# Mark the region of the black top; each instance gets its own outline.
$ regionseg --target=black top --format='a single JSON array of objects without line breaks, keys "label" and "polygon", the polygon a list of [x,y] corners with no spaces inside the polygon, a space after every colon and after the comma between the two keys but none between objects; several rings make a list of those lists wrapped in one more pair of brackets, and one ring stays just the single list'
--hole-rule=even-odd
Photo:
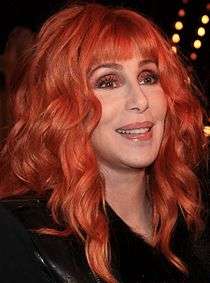
[{"label": "black top", "polygon": [[41,264],[34,255],[34,248],[30,238],[27,232],[19,222],[6,210],[0,205],[0,282],[3,283],[48,283],[52,282],[49,276],[44,269]]},{"label": "black top", "polygon": [[[30,231],[31,228],[39,228],[40,223],[50,222],[50,216],[46,209],[46,202],[37,202],[35,206],[32,204],[36,202],[25,202],[24,205],[4,204],[8,209],[0,208],[0,225],[1,229],[0,238],[0,282],[5,283],[53,283],[58,282],[81,283],[86,283],[103,282],[102,280],[94,276],[87,264],[83,245],[77,237],[71,236],[67,239],[62,239],[50,236],[41,236],[36,233]],[[210,278],[204,268],[202,262],[195,254],[193,246],[185,226],[184,221],[179,221],[175,230],[172,243],[173,250],[187,263],[189,270],[189,276],[185,275],[172,265],[168,261],[158,250],[152,247],[139,236],[130,230],[130,229],[114,211],[108,206],[108,215],[110,222],[110,239],[112,254],[112,271],[120,283],[205,283],[210,282]]]},{"label": "black top", "polygon": [[109,209],[109,216],[111,220],[111,237],[112,249],[114,252],[116,269],[120,273],[121,282],[126,283],[160,283],[199,283],[210,282],[210,274],[208,276],[203,264],[197,256],[191,241],[184,222],[180,219],[176,226],[172,241],[173,250],[177,256],[179,256],[187,265],[189,271],[189,275],[187,275],[178,270],[174,265],[170,263],[162,253],[147,243],[142,237],[135,233],[119,218],[114,211]]}]

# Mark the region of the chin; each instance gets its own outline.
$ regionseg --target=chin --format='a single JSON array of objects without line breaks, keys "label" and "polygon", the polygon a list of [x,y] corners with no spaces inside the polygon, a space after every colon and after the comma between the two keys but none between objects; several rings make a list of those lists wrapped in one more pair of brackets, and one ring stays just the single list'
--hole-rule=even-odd
[{"label": "chin", "polygon": [[152,159],[142,160],[136,160],[135,162],[133,161],[127,162],[129,161],[125,162],[124,161],[124,165],[127,167],[135,169],[142,169],[148,167],[154,163],[155,159],[156,158],[150,158]]}]

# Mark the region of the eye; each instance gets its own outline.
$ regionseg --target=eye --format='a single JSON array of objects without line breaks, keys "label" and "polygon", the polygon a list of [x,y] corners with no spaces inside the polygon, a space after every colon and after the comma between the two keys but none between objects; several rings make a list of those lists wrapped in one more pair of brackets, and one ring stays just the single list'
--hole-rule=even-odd
[{"label": "eye", "polygon": [[154,71],[149,70],[146,70],[142,71],[138,77],[140,85],[151,85],[155,84],[159,82],[159,75]]},{"label": "eye", "polygon": [[101,77],[96,81],[95,86],[96,88],[105,89],[113,89],[118,87],[121,86],[121,80],[118,75],[112,74],[108,74],[110,75],[106,75]]}]

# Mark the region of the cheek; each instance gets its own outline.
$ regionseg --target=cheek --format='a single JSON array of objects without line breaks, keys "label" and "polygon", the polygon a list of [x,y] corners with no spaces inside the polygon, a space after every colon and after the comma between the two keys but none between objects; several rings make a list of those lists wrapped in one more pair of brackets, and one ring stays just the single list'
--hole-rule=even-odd
[{"label": "cheek", "polygon": [[117,113],[122,109],[121,104],[122,104],[119,98],[117,99],[114,97],[101,97],[99,100],[101,104],[102,110],[102,115],[98,126],[100,127],[108,125],[114,124],[117,116],[118,116]]},{"label": "cheek", "polygon": [[165,118],[167,110],[167,100],[164,94],[159,94],[159,95],[153,98],[151,98],[150,103],[150,108],[154,119],[157,120],[163,121]]}]

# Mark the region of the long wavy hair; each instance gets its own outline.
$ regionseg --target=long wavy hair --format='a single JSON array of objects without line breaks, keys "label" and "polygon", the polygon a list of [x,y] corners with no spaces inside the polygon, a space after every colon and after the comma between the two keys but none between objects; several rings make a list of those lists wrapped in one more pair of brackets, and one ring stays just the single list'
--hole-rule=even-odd
[{"label": "long wavy hair", "polygon": [[101,62],[123,60],[131,58],[136,47],[142,56],[152,58],[159,68],[161,84],[166,96],[168,107],[164,135],[157,158],[150,169],[150,190],[153,213],[152,219],[154,228],[153,243],[173,264],[183,272],[187,272],[187,266],[173,253],[170,243],[180,210],[183,215],[189,229],[199,231],[202,224],[201,215],[201,195],[199,181],[195,173],[204,153],[206,141],[203,131],[203,111],[197,96],[198,89],[193,86],[193,82],[177,55],[172,52],[170,45],[155,25],[143,16],[131,10],[105,7],[98,4],[81,4],[68,7],[51,17],[43,26],[37,37],[36,42],[21,71],[17,71],[11,91],[14,98],[14,110],[15,122],[1,155],[0,173],[1,197],[26,193],[32,191],[39,195],[51,194],[48,203],[55,221],[65,223],[65,230],[56,234],[65,237],[75,232],[84,241],[87,260],[92,271],[107,282],[112,283],[117,282],[110,270],[109,228],[104,204],[105,200],[105,183],[97,163],[97,157],[91,145],[91,135],[101,118],[101,106],[89,85],[88,75],[93,65]]}]

